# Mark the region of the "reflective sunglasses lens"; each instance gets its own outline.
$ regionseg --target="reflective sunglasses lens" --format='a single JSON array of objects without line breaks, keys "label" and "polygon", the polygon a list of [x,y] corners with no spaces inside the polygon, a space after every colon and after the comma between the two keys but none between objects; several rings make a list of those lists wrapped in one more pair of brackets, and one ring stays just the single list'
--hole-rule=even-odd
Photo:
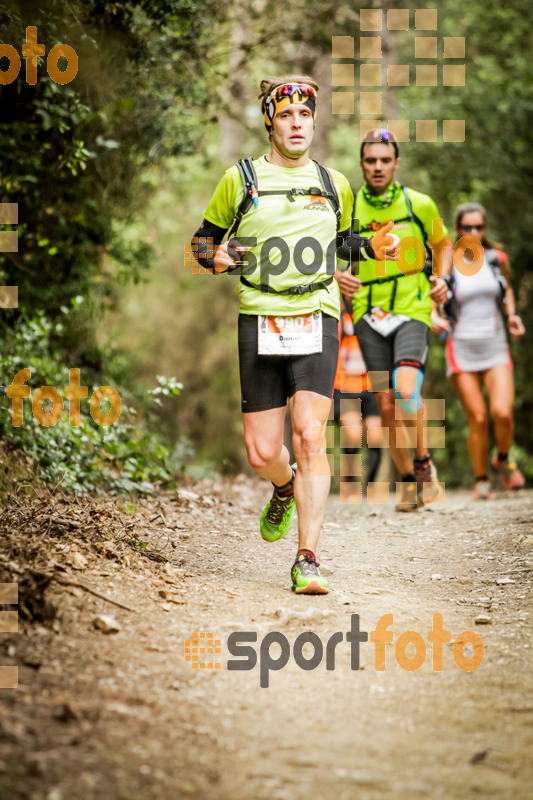
[{"label": "reflective sunglasses lens", "polygon": [[312,97],[316,97],[316,93],[312,86],[300,84],[290,84],[288,85],[282,86],[277,89],[276,94],[277,99],[281,99],[283,97],[292,97],[295,92],[297,91],[301,93],[306,94]]}]

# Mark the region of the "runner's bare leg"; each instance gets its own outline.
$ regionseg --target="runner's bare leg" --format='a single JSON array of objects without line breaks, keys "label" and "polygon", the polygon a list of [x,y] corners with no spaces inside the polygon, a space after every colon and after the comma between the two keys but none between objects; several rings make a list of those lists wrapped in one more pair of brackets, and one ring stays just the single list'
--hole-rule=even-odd
[{"label": "runner's bare leg", "polygon": [[289,399],[293,432],[293,448],[296,456],[298,467],[295,484],[295,498],[298,515],[299,533],[299,549],[306,548],[315,553],[324,517],[326,503],[329,492],[331,479],[329,465],[326,454],[326,426],[332,400],[317,393],[308,391],[298,391]]},{"label": "runner's bare leg", "polygon": [[249,463],[260,476],[272,482],[277,486],[282,486],[292,479],[292,474],[289,461],[289,453],[283,442],[285,406],[258,412],[248,412],[243,414],[243,421],[245,441]]}]

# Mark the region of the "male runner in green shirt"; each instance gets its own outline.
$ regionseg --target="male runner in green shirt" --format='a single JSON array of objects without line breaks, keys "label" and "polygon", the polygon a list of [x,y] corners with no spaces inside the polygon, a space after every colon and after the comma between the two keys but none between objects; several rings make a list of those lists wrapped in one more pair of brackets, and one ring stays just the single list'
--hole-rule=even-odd
[{"label": "male runner in green shirt", "polygon": [[[270,153],[252,162],[258,180],[251,190],[252,204],[234,229],[245,190],[237,165],[227,170],[216,188],[192,243],[200,264],[217,273],[229,271],[240,276],[239,354],[244,434],[249,462],[259,475],[274,483],[274,492],[261,517],[260,529],[263,539],[270,542],[283,538],[291,527],[295,506],[298,510],[299,548],[291,571],[292,587],[297,593],[328,593],[327,581],[320,574],[315,554],[331,480],[325,449],[325,432],[333,390],[338,351],[339,289],[334,279],[336,246],[342,242],[353,258],[396,257],[398,253],[387,233],[391,226],[386,226],[370,239],[351,235],[353,195],[345,176],[331,169],[334,196],[309,153],[315,124],[317,84],[305,76],[261,81],[261,105],[271,145]],[[289,398],[297,470],[290,466],[288,449],[283,444],[284,415]],[[220,244],[229,228],[239,240]]]},{"label": "male runner in green shirt", "polygon": [[[383,426],[388,429],[391,455],[403,479],[397,487],[397,511],[414,511],[424,503],[436,499],[438,492],[434,469],[427,451],[424,406],[419,394],[428,353],[432,308],[446,299],[447,285],[438,275],[448,274],[451,268],[452,252],[447,230],[442,223],[436,204],[429,196],[402,186],[394,177],[400,162],[398,145],[392,134],[384,129],[375,129],[365,136],[361,145],[361,162],[365,183],[355,197],[354,219],[358,221],[360,234],[370,236],[385,219],[393,219],[393,233],[401,239],[411,237],[410,247],[418,252],[416,264],[410,264],[409,249],[406,242],[399,260],[378,263],[372,259],[360,262],[358,278],[346,271],[338,279],[343,294],[353,299],[355,329],[368,371],[389,373],[388,385],[375,391]],[[421,270],[427,257],[425,243],[433,249],[433,274],[429,276]],[[415,459],[411,458],[407,428],[415,425],[416,429]]]}]

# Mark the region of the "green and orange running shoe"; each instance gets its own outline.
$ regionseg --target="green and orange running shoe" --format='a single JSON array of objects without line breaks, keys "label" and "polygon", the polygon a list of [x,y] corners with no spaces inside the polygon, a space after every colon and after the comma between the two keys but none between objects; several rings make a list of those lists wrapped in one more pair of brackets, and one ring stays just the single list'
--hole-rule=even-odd
[{"label": "green and orange running shoe", "polygon": [[292,586],[292,590],[300,594],[327,594],[329,590],[327,580],[321,576],[318,568],[319,564],[314,556],[309,550],[298,555],[291,570]]},{"label": "green and orange running shoe", "polygon": [[[289,496],[278,495],[278,488],[275,487],[271,498],[263,512],[260,523],[260,532],[263,539],[269,542],[274,542],[284,537],[290,529],[294,517],[295,509],[294,491]],[[293,480],[297,469],[293,465]]]}]

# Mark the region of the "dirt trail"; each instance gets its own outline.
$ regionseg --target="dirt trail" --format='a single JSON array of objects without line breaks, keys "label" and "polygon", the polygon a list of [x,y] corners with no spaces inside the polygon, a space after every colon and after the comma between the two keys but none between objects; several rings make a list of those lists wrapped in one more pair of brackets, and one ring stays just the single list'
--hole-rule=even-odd
[{"label": "dirt trail", "polygon": [[[212,483],[130,506],[111,499],[92,502],[37,499],[5,510],[1,534],[6,545],[2,579],[22,580],[26,563],[60,580],[80,583],[135,609],[137,614],[122,610],[74,586],[48,585],[45,597],[59,609],[54,623],[22,623],[18,634],[0,634],[1,663],[19,665],[19,688],[0,691],[2,750],[0,758],[0,798],[7,800],[170,800],[183,797],[242,800],[324,798],[368,800],[451,798],[530,798],[533,776],[531,625],[533,517],[533,492],[474,504],[467,493],[448,493],[446,504],[411,515],[395,515],[391,506],[346,506],[331,496],[318,558],[333,590],[327,597],[296,597],[290,590],[289,570],[295,550],[296,528],[282,541],[268,546],[257,534],[259,513],[269,494],[267,485],[244,480],[230,488]],[[361,630],[370,632],[390,612],[394,642],[386,645],[386,670],[375,671],[373,643],[361,643],[361,670],[350,670],[350,645],[344,640],[337,645],[335,669],[300,670],[291,653],[294,640],[304,630],[316,632],[325,645],[332,633],[349,631],[352,614],[359,614]],[[232,631],[256,631],[258,656],[265,635],[278,630],[290,642],[291,656],[285,668],[269,674],[269,688],[260,688],[260,668],[229,672],[226,640]],[[220,669],[194,669],[184,659],[184,643],[195,632],[210,632],[221,641]],[[408,629],[419,632],[428,646],[425,664],[408,673],[395,662],[395,642]],[[466,673],[454,663],[453,640],[465,629],[481,635],[485,651],[482,666]],[[453,641],[444,645],[442,672],[434,672],[428,636],[434,613],[440,613]],[[92,627],[97,614],[113,615],[121,629],[108,635]],[[476,625],[478,615],[488,615],[492,624]],[[279,646],[271,645],[272,658],[279,656]]]}]

